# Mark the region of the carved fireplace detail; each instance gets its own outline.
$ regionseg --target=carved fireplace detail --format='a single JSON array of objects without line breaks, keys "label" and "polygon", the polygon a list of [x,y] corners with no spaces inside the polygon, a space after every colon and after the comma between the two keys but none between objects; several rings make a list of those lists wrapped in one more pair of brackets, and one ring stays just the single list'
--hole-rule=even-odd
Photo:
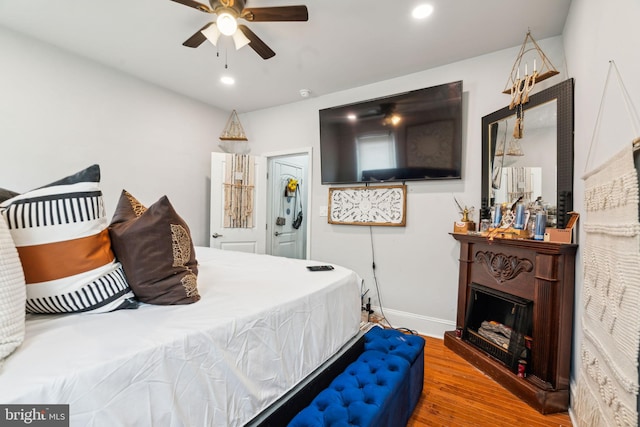
[{"label": "carved fireplace detail", "polygon": [[[575,255],[578,245],[513,239],[499,239],[489,240],[483,237],[460,234],[451,234],[460,244],[458,299],[456,326],[462,332],[458,338],[455,331],[445,332],[445,345],[483,371],[538,411],[544,414],[567,411],[569,401],[569,383],[573,316]],[[493,315],[484,307],[481,314],[475,314],[474,303],[487,306],[493,297],[507,301],[515,307],[522,306],[521,314],[516,314],[519,324],[518,337],[527,335],[527,349],[521,354],[522,349],[517,346],[517,354],[512,357],[526,360],[526,375],[519,374],[513,358],[498,357],[491,347],[484,344],[485,339],[476,337],[479,323],[483,320],[491,321]],[[513,327],[514,319],[498,313],[493,316],[507,324],[502,326]],[[516,343],[502,344],[512,352]],[[480,290],[484,299],[479,301],[476,293]]]},{"label": "carved fireplace detail", "polygon": [[475,260],[483,264],[490,274],[500,283],[516,278],[521,272],[530,272],[533,267],[533,263],[527,259],[523,259],[513,256],[509,256],[501,253],[497,254],[487,251],[480,251],[475,254]]}]

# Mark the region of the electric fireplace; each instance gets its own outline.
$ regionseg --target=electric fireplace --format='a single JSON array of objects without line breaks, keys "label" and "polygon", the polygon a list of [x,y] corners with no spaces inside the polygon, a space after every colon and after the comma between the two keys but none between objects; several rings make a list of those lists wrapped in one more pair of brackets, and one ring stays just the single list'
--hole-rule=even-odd
[{"label": "electric fireplace", "polygon": [[501,291],[492,289],[472,282],[470,286],[470,299],[467,310],[464,329],[461,338],[482,350],[492,357],[501,362],[515,373],[522,376],[526,375],[526,366],[530,364],[529,355],[532,329],[531,316],[533,302]]},{"label": "electric fireplace", "polygon": [[541,413],[562,412],[568,410],[573,316],[575,255],[578,245],[526,240],[497,238],[490,240],[484,237],[461,234],[451,234],[460,244],[458,298],[456,331],[445,332],[445,345],[491,377]]}]

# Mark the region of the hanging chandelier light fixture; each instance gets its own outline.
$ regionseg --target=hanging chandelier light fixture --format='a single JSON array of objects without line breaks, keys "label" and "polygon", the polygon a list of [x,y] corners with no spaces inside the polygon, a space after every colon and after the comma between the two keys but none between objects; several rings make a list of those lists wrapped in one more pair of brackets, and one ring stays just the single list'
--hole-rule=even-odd
[{"label": "hanging chandelier light fixture", "polygon": [[558,74],[558,72],[531,35],[529,30],[514,63],[503,93],[511,95],[510,109],[515,110],[516,114],[516,122],[514,128],[513,137],[520,140],[523,137],[524,119],[524,109],[523,105],[529,101],[529,97],[536,83],[540,82]]}]

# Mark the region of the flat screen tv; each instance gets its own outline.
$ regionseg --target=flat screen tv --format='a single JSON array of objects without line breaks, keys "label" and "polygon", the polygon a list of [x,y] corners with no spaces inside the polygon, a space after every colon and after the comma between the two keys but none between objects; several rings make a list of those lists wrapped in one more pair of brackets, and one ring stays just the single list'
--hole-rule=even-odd
[{"label": "flat screen tv", "polygon": [[321,175],[322,184],[336,184],[424,180],[461,179],[462,127],[462,80],[432,87],[407,92],[386,97],[319,110],[320,131]]}]

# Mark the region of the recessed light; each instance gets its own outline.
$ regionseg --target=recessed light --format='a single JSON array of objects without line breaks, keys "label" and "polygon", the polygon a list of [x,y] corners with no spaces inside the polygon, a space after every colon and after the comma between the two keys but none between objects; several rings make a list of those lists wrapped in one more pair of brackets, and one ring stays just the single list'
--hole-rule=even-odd
[{"label": "recessed light", "polygon": [[351,121],[355,121],[357,118],[357,116],[353,113],[351,113],[347,115],[347,119]]},{"label": "recessed light", "polygon": [[220,80],[221,82],[226,85],[232,85],[235,83],[235,79],[229,76],[224,76],[220,78]]},{"label": "recessed light", "polygon": [[416,19],[423,19],[431,15],[432,14],[434,9],[432,5],[428,4],[423,4],[414,8],[412,12],[412,16]]}]

